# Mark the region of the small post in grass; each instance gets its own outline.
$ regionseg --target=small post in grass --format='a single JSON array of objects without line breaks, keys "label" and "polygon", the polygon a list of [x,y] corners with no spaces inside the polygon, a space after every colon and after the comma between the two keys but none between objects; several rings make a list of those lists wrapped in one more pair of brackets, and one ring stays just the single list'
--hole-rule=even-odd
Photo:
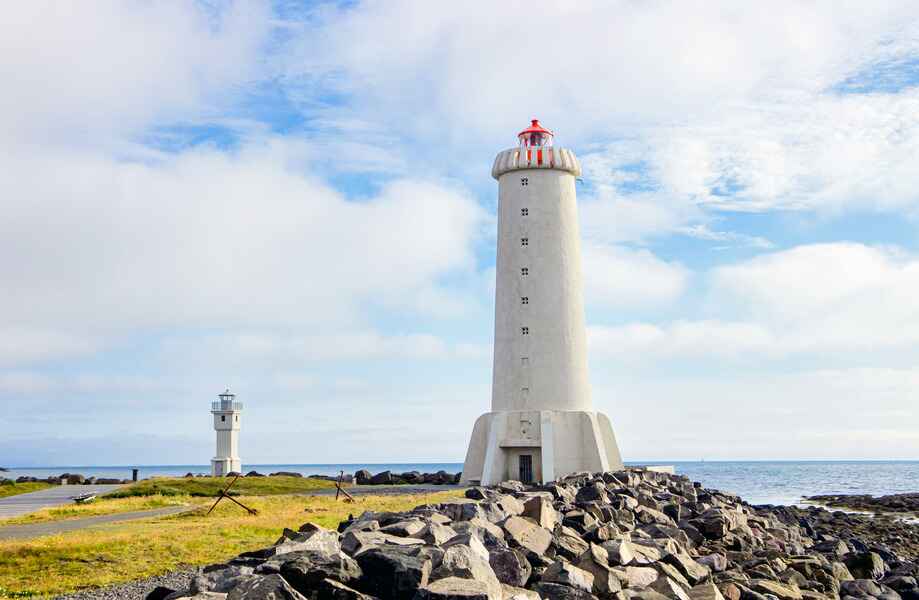
[{"label": "small post in grass", "polygon": [[258,511],[254,509],[247,507],[227,493],[230,488],[234,485],[239,478],[238,473],[231,482],[224,488],[219,491],[217,499],[207,513],[206,516],[212,512],[224,497],[238,505],[247,511],[249,515],[255,516],[258,515]]},{"label": "small post in grass", "polygon": [[339,498],[340,494],[344,494],[346,497],[346,502],[354,502],[354,498],[346,491],[342,488],[344,471],[342,470],[340,473],[339,479],[336,483],[336,489],[337,489],[335,498],[336,502]]}]

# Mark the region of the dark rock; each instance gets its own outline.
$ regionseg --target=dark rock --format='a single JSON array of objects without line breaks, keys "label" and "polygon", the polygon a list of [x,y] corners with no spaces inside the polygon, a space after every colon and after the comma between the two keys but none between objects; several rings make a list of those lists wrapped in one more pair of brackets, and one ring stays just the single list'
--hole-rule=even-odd
[{"label": "dark rock", "polygon": [[145,596],[145,600],[164,600],[168,596],[176,592],[176,590],[161,586],[157,586],[150,592]]},{"label": "dark rock", "polygon": [[359,485],[369,485],[372,478],[372,474],[368,470],[362,469],[355,472],[354,477],[355,482]]},{"label": "dark rock", "polygon": [[505,530],[507,541],[514,546],[519,547],[539,555],[543,555],[549,547],[553,540],[552,535],[549,531],[524,518],[516,516],[512,516],[505,520],[501,527]]},{"label": "dark rock", "polygon": [[363,573],[360,589],[384,600],[394,600],[412,597],[419,588],[428,584],[432,568],[432,562],[428,555],[422,553],[420,549],[389,546],[371,549],[358,555],[356,559]]},{"label": "dark rock", "polygon": [[304,594],[310,595],[323,579],[330,579],[348,585],[353,585],[361,579],[362,572],[356,561],[343,553],[328,554],[314,551],[302,551],[290,556],[280,567],[280,573],[295,589]]},{"label": "dark rock", "polygon": [[841,583],[841,593],[843,597],[847,596],[859,599],[896,600],[902,600],[899,594],[887,586],[868,579],[858,579]]},{"label": "dark rock", "polygon": [[337,581],[329,579],[325,579],[319,583],[316,596],[317,600],[376,600],[376,598],[362,593]]},{"label": "dark rock", "polygon": [[375,475],[370,479],[369,483],[372,485],[389,485],[393,484],[393,477],[391,471],[384,471]]},{"label": "dark rock", "polygon": [[246,477],[263,477],[266,476],[262,474],[254,470],[253,470],[245,474]]},{"label": "dark rock", "polygon": [[228,593],[226,600],[306,600],[306,598],[287,583],[284,578],[276,574],[264,576],[254,576],[240,583]]},{"label": "dark rock", "polygon": [[532,568],[523,551],[509,548],[497,548],[489,551],[489,563],[500,583],[518,587],[524,587],[530,579],[532,572]]},{"label": "dark rock", "polygon": [[278,471],[280,472],[275,472],[270,474],[269,476],[274,477],[292,477],[301,478],[303,477],[302,473],[294,472]]},{"label": "dark rock", "polygon": [[867,579],[878,580],[884,577],[887,571],[887,566],[881,556],[874,552],[863,552],[859,553],[850,553],[844,557],[844,562],[855,579]]},{"label": "dark rock", "polygon": [[543,600],[597,600],[597,597],[591,593],[580,589],[554,583],[544,582],[540,582],[533,585],[532,589],[538,593]]}]

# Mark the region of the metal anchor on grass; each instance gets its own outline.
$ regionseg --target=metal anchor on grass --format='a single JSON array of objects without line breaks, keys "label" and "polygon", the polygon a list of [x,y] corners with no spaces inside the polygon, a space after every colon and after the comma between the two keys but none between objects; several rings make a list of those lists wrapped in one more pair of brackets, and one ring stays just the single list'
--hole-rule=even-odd
[{"label": "metal anchor on grass", "polygon": [[217,500],[215,502],[206,514],[206,516],[212,512],[224,497],[238,505],[247,511],[249,515],[255,516],[258,515],[258,511],[248,507],[243,504],[228,494],[229,489],[234,485],[239,478],[237,474],[234,478],[226,487],[219,491]]}]

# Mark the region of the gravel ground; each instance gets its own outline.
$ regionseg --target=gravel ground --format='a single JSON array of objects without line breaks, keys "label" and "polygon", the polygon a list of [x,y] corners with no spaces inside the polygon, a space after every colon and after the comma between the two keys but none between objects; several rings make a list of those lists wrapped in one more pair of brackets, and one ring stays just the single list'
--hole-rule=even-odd
[{"label": "gravel ground", "polygon": [[196,572],[195,568],[165,574],[114,586],[85,591],[67,595],[56,596],[54,600],[143,600],[157,585],[174,589],[186,589],[190,584],[192,578]]}]

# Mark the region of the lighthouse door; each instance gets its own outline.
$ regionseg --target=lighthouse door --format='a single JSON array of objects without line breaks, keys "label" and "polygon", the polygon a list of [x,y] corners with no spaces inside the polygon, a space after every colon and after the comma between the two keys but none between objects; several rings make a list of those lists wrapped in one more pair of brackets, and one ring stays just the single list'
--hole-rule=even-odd
[{"label": "lighthouse door", "polygon": [[533,480],[533,474],[532,455],[528,454],[521,454],[519,457],[519,480],[523,483],[531,483]]}]

